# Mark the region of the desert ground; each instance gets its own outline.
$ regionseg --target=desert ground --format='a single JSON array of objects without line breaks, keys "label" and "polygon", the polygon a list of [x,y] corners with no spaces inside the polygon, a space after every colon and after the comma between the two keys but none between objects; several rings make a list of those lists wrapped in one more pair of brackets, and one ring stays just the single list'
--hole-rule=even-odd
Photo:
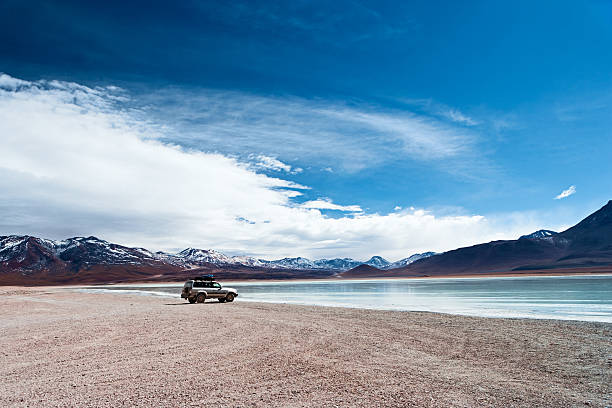
[{"label": "desert ground", "polygon": [[141,406],[364,407],[533,407],[612,406],[612,324],[541,320],[476,318],[429,313],[381,311],[240,302],[222,304],[215,301],[191,305],[178,299],[119,294],[97,294],[73,292],[63,288],[31,288],[1,287],[0,292],[0,406]]}]

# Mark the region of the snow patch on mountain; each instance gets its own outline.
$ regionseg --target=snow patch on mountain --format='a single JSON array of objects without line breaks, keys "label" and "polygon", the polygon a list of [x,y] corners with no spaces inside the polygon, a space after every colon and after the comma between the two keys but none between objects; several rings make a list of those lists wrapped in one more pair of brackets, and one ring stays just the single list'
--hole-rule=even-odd
[{"label": "snow patch on mountain", "polygon": [[544,239],[552,237],[558,234],[557,232],[549,230],[545,230],[544,229],[536,231],[530,234],[521,236],[519,239]]},{"label": "snow patch on mountain", "polygon": [[391,269],[403,267],[413,263],[418,260],[427,258],[437,254],[436,252],[427,252],[423,253],[415,254],[409,257],[399,260],[390,264],[383,269]]}]

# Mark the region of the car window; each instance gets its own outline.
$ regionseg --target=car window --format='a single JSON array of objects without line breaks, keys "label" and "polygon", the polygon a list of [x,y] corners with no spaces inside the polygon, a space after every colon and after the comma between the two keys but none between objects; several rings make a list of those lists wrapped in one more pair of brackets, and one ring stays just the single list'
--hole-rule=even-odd
[{"label": "car window", "polygon": [[221,288],[221,285],[218,283],[214,283],[213,282],[212,287],[217,288]]},{"label": "car window", "polygon": [[204,282],[202,282],[196,281],[195,283],[194,281],[193,287],[204,287]]}]

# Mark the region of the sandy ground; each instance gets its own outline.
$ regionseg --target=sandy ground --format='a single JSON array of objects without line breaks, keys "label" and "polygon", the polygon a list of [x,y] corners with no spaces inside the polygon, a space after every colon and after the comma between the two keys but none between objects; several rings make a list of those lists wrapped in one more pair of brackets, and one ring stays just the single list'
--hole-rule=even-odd
[{"label": "sandy ground", "polygon": [[426,313],[397,312],[236,302],[224,305],[213,301],[191,305],[176,299],[110,294],[82,294],[55,288],[4,288],[0,288],[0,406],[233,406],[448,407],[526,407],[612,406],[612,324],[597,323],[477,318]]}]

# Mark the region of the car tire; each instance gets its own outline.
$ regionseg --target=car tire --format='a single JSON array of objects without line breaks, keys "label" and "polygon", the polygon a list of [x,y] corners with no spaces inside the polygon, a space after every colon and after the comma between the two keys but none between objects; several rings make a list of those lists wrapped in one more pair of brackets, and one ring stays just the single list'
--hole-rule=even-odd
[{"label": "car tire", "polygon": [[206,298],[206,295],[203,293],[199,293],[196,297],[196,302],[199,303],[204,303]]},{"label": "car tire", "polygon": [[234,299],[234,295],[231,293],[227,294],[227,295],[225,299],[228,302],[233,302]]},{"label": "car tire", "polygon": [[194,303],[196,302],[196,298],[195,297],[192,297],[188,298],[189,303],[193,304]]}]

